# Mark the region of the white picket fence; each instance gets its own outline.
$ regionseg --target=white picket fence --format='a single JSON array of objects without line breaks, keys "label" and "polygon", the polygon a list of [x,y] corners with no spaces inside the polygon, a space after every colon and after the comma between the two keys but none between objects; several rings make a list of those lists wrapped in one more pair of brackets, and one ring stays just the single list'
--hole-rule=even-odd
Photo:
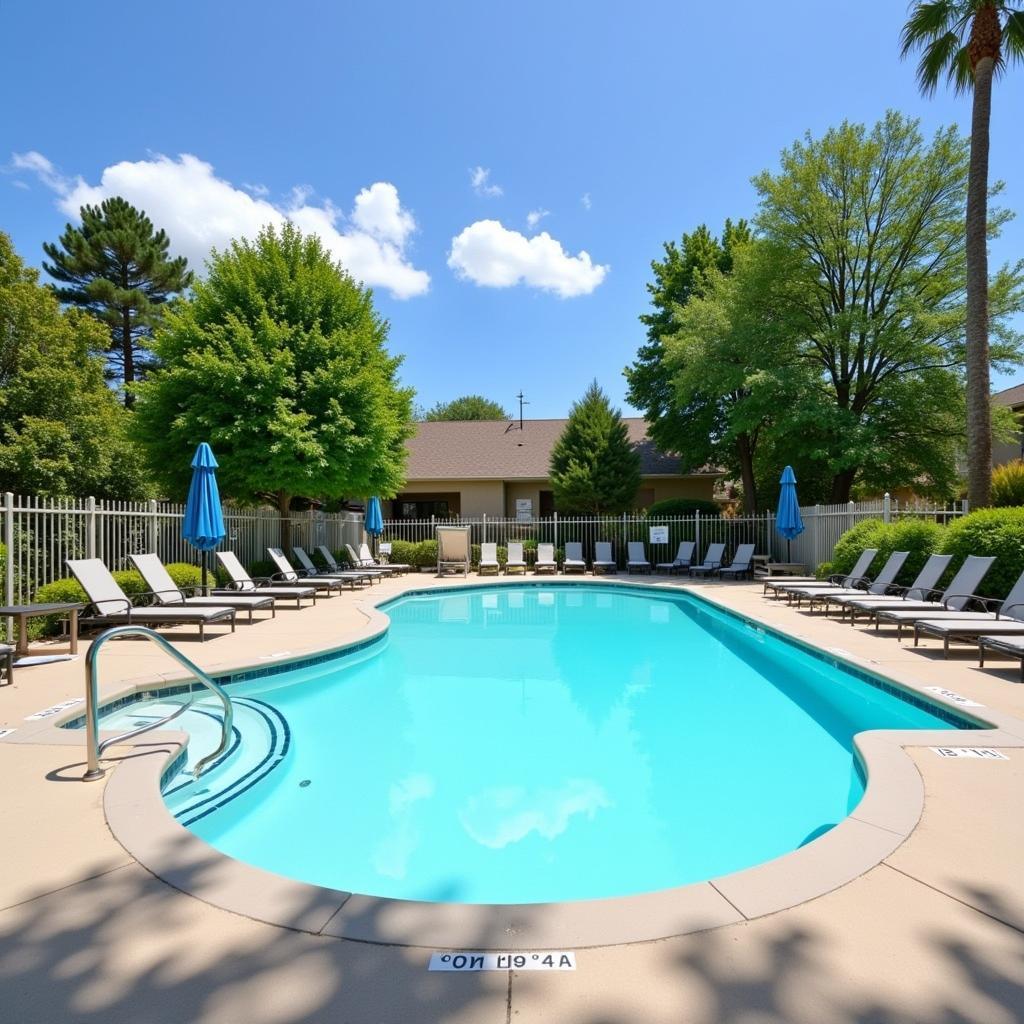
[{"label": "white picket fence", "polygon": [[[0,495],[0,542],[7,548],[0,568],[3,578],[2,603],[8,605],[30,602],[40,586],[67,575],[66,561],[71,558],[97,557],[112,569],[129,568],[128,554],[156,552],[165,563],[182,562],[198,564],[199,553],[180,536],[185,506],[176,503],[22,497],[7,493]],[[281,516],[272,508],[240,508],[224,505],[226,532],[221,548],[234,551],[244,564],[267,559],[266,548],[281,543]],[[322,543],[337,551],[347,542],[357,544],[363,539],[363,516],[359,513],[325,513],[312,511],[290,514],[291,543],[313,548]]]}]

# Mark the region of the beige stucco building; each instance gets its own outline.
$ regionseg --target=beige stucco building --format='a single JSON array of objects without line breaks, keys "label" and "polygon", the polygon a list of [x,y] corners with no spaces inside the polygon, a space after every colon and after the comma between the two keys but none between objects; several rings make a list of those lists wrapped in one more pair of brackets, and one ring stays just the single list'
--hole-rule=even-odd
[{"label": "beige stucco building", "polygon": [[[385,517],[407,519],[453,516],[548,517],[555,511],[548,473],[551,451],[567,423],[566,419],[544,419],[510,423],[506,421],[446,421],[418,423],[416,435],[408,442],[407,483],[399,495],[384,507]],[[715,480],[722,474],[709,469],[681,475],[678,458],[659,452],[647,437],[646,424],[642,418],[626,418],[630,438],[641,459],[642,482],[636,497],[637,509],[668,498],[712,499]]]},{"label": "beige stucco building", "polygon": [[[1024,457],[1024,429],[1021,434],[1011,442],[1007,443],[997,441],[993,443],[992,459],[993,468]],[[1024,425],[1024,384],[1019,384],[992,395],[992,403],[1008,407],[1015,413],[1019,421]]]}]

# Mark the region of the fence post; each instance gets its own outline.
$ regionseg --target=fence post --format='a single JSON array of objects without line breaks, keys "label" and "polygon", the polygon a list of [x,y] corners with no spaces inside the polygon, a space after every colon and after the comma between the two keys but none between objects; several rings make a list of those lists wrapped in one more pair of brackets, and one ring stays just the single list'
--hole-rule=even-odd
[{"label": "fence post", "polygon": [[[7,491],[4,495],[4,539],[6,547],[4,573],[4,602],[8,605],[14,605],[14,494]],[[13,617],[6,617],[5,622],[5,637],[8,642],[14,643]]]},{"label": "fence post", "polygon": [[553,539],[556,552],[558,548],[558,542],[559,522],[557,509],[553,513]]},{"label": "fence post", "polygon": [[701,520],[700,509],[695,509],[695,553],[694,558],[696,563],[700,563],[701,541]]},{"label": "fence post", "polygon": [[148,515],[149,515],[147,527],[147,550],[153,553],[157,553],[157,540],[158,536],[157,523],[157,501],[154,499],[150,499],[148,505],[149,510]]},{"label": "fence post", "polygon": [[487,514],[483,512],[482,517],[482,538],[481,543],[484,543],[488,541],[487,518]]},{"label": "fence post", "polygon": [[87,500],[86,539],[86,557],[91,558],[96,558],[96,529],[97,525],[96,506],[96,501],[94,497],[90,496]]},{"label": "fence post", "polygon": [[821,525],[820,504],[816,504],[814,511],[815,532],[814,543],[814,547],[815,561],[811,571],[816,571],[817,566],[823,561],[821,554]]},{"label": "fence post", "polygon": [[883,496],[883,523],[890,523],[891,519],[891,499],[890,495],[887,491]]}]

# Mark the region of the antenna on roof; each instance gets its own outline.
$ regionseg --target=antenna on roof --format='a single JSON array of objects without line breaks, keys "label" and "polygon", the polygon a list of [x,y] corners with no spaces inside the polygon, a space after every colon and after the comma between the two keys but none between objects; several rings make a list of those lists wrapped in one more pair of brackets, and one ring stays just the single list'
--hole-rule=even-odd
[{"label": "antenna on roof", "polygon": [[522,390],[516,396],[519,402],[519,429],[523,431],[523,406],[530,403],[525,400]]}]

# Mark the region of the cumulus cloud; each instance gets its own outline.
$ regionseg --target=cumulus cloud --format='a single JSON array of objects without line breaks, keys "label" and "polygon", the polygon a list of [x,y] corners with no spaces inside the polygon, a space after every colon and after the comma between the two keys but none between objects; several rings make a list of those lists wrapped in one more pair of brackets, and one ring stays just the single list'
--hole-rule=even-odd
[{"label": "cumulus cloud", "polygon": [[385,288],[400,300],[425,293],[429,289],[430,275],[412,265],[406,246],[417,225],[411,213],[402,207],[396,187],[379,181],[357,194],[352,212],[348,218],[328,200],[314,202],[310,186],[297,186],[286,203],[274,204],[256,186],[238,187],[215,175],[212,165],[188,153],[174,159],[161,155],[137,162],[125,161],[104,168],[98,184],[90,184],[81,177],[66,178],[40,153],[14,154],[13,167],[33,172],[58,195],[58,207],[71,217],[77,219],[81,205],[98,203],[111,196],[120,196],[146,212],[154,224],[167,230],[174,253],[185,255],[198,271],[212,247],[223,248],[235,237],[253,238],[263,226],[294,222],[302,231],[318,233],[329,252],[357,279],[370,286]]},{"label": "cumulus cloud", "polygon": [[534,229],[541,220],[550,215],[550,211],[546,209],[538,209],[529,211],[526,218],[529,229]]},{"label": "cumulus cloud", "polygon": [[586,210],[590,210],[592,205],[591,194],[588,192],[582,195],[580,200],[582,205]]},{"label": "cumulus cloud", "polygon": [[489,182],[491,170],[478,165],[470,170],[470,179],[472,188],[477,195],[488,198],[499,197],[503,195],[503,187]]},{"label": "cumulus cloud", "polygon": [[564,298],[592,293],[601,283],[610,269],[607,265],[595,264],[585,250],[574,256],[568,254],[559,242],[544,231],[529,238],[519,232],[507,229],[497,220],[480,220],[466,227],[452,242],[448,265],[459,277],[483,286],[502,288],[522,284],[552,292]]}]

